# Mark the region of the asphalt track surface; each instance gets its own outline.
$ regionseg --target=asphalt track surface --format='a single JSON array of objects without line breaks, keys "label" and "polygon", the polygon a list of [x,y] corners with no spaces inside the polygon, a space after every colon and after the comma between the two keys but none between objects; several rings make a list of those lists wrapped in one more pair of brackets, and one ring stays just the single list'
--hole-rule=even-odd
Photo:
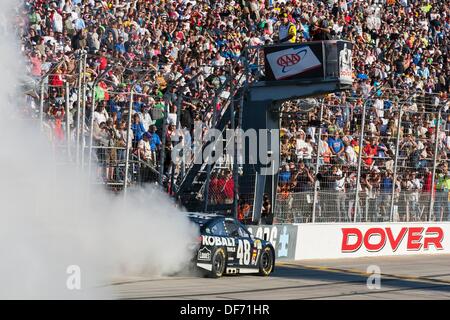
[{"label": "asphalt track surface", "polygon": [[[118,299],[168,299],[191,300],[214,299],[228,300],[265,299],[419,299],[429,299],[433,300],[450,299],[450,255],[423,255],[421,256],[384,257],[331,260],[312,260],[285,262],[277,264],[275,272],[269,277],[262,277],[250,275],[225,276],[219,279],[204,278],[192,275],[183,275],[168,277],[140,277],[117,279],[111,284],[114,293]],[[381,288],[369,289],[367,285],[368,274],[366,269],[373,264],[379,267],[381,272]]]}]

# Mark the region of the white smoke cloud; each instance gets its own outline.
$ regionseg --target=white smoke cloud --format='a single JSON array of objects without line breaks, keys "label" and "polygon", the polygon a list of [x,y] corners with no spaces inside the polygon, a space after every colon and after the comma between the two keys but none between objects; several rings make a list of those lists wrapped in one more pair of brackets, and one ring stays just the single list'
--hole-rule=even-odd
[{"label": "white smoke cloud", "polygon": [[[173,207],[168,198],[159,191],[149,188],[129,193],[126,202],[121,195],[113,195],[99,187],[88,187],[87,178],[72,166],[61,166],[48,142],[33,122],[20,120],[17,112],[23,105],[23,101],[17,91],[19,80],[25,69],[22,61],[19,41],[11,31],[11,20],[6,17],[14,17],[13,9],[18,7],[19,0],[3,0],[0,12],[0,110],[0,245],[0,299],[30,298],[45,299],[112,298],[113,294],[102,286],[118,275],[143,275],[168,274],[179,271],[189,260],[192,254],[188,249],[188,244],[195,241],[197,235],[195,227]],[[80,266],[81,290],[69,290],[66,285],[70,275],[66,271],[70,265]]]}]

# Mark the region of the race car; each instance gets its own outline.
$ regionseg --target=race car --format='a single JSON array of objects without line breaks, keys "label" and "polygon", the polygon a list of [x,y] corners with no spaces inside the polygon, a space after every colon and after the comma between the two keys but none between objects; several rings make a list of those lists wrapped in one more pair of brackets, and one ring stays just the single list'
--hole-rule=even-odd
[{"label": "race car", "polygon": [[193,260],[195,266],[208,276],[218,278],[225,274],[247,274],[254,273],[263,276],[268,276],[273,272],[275,264],[275,252],[273,246],[267,241],[253,237],[243,224],[236,219],[214,214],[198,214],[188,213],[189,219],[199,226],[200,235],[196,247],[195,256]]}]

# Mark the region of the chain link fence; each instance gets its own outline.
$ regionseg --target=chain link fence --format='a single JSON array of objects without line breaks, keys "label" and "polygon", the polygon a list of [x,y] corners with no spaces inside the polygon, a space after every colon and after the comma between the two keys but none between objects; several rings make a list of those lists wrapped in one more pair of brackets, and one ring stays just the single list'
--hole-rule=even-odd
[{"label": "chain link fence", "polygon": [[358,90],[317,99],[309,112],[303,113],[299,112],[302,100],[285,102],[280,113],[281,131],[281,167],[279,172],[278,189],[274,210],[276,222],[302,223],[319,222],[450,221],[450,173],[448,169],[450,150],[450,105],[447,97],[421,91],[409,92],[379,86],[370,91]]}]

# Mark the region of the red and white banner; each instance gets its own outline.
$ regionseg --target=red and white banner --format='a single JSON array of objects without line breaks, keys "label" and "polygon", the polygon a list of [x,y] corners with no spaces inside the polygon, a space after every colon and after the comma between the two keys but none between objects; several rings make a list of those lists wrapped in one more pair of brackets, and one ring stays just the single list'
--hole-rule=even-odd
[{"label": "red and white banner", "polygon": [[270,66],[276,80],[279,80],[300,74],[306,71],[317,68],[323,65],[312,51],[309,46],[299,46],[267,54],[266,58]]},{"label": "red and white banner", "polygon": [[325,259],[379,256],[426,254],[450,254],[450,222],[442,223],[373,223],[351,224],[298,224],[296,252],[295,260],[312,259]]}]

